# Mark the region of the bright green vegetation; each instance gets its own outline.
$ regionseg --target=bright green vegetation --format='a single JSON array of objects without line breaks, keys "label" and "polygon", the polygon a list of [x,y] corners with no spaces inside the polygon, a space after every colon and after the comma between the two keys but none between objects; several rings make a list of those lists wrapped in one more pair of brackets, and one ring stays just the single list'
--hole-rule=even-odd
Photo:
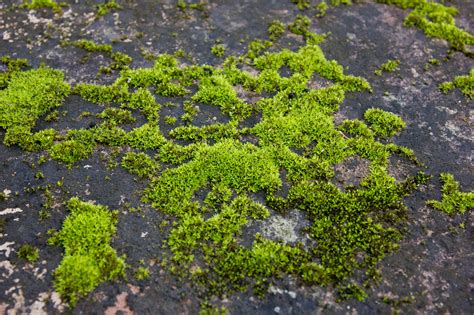
[{"label": "bright green vegetation", "polygon": [[[106,85],[83,83],[76,85],[72,92],[86,101],[106,107],[97,117],[100,122],[86,129],[73,129],[63,133],[47,128],[31,135],[39,138],[40,150],[47,150],[52,158],[71,166],[78,161],[89,157],[98,146],[121,147],[126,152],[120,164],[132,174],[150,179],[142,200],[175,219],[161,253],[163,266],[193,283],[204,298],[252,289],[258,296],[263,296],[274,279],[289,275],[309,285],[329,285],[338,288],[341,298],[365,298],[364,288],[380,278],[376,265],[387,254],[397,249],[407,216],[403,198],[428,179],[421,173],[398,183],[388,172],[389,157],[396,154],[417,161],[412,150],[389,143],[389,138],[406,126],[398,116],[379,109],[370,109],[363,115],[368,124],[359,119],[347,120],[336,127],[334,116],[348,93],[372,91],[366,79],[347,74],[338,62],[327,59],[319,45],[325,38],[310,31],[310,18],[300,15],[287,27],[291,32],[302,35],[306,43],[297,50],[267,51],[274,43],[263,40],[252,41],[243,56],[230,56],[219,66],[181,64],[175,56],[164,54],[157,57],[153,66],[146,68],[124,68],[113,83]],[[110,239],[115,232],[116,214],[103,207],[73,199],[68,203],[72,214],[65,220],[62,230],[51,240],[65,246],[65,257],[55,273],[55,289],[72,305],[102,282],[122,275],[124,264],[109,245]],[[314,242],[306,247],[300,243],[287,243],[281,239],[268,239],[258,233],[245,246],[239,240],[246,225],[252,222],[262,223],[274,212],[284,215],[291,209],[302,212],[310,222],[305,231]],[[334,167],[355,156],[368,162],[370,173],[355,186],[336,187]],[[154,96],[170,98],[184,110],[180,123],[166,135],[160,129],[160,106]],[[217,108],[227,119],[204,124],[197,123],[199,108]],[[18,89],[10,90],[18,76],[50,70],[40,69],[13,74],[5,90],[0,91],[0,105],[4,93],[19,93]],[[41,111],[41,115],[54,108],[70,92],[67,85],[66,91]],[[121,126],[134,122],[138,115],[147,122],[130,130]],[[320,76],[331,83],[319,89],[310,88]],[[8,131],[19,123],[13,120],[0,126]],[[259,95],[258,101],[252,102],[241,96],[246,94]],[[48,88],[41,87],[37,95],[48,95]],[[55,87],[61,87],[62,76],[58,76]],[[10,133],[9,139],[16,139],[21,133]],[[285,183],[289,185],[287,194],[282,191]],[[286,68],[288,75],[282,77],[281,70]]]},{"label": "bright green vegetation", "polygon": [[18,253],[18,257],[31,263],[33,263],[37,261],[39,257],[39,252],[38,248],[28,244],[24,244],[19,248]]},{"label": "bright green vegetation", "polygon": [[112,46],[108,44],[98,44],[95,42],[91,40],[83,39],[82,39],[75,41],[63,42],[63,45],[70,45],[79,48],[83,49],[89,52],[101,52],[109,54],[113,53],[112,52]]},{"label": "bright green vegetation", "polygon": [[102,282],[115,279],[124,275],[125,264],[123,258],[119,258],[116,252],[109,244],[112,237],[116,233],[117,212],[110,211],[104,206],[81,201],[77,198],[71,198],[68,203],[68,207],[71,213],[65,220],[60,231],[50,238],[49,243],[63,246],[65,250],[63,259],[54,273],[54,289],[73,307],[78,299],[86,295]]},{"label": "bright green vegetation", "polygon": [[115,1],[117,0],[106,0],[106,2],[102,3],[97,5],[97,16],[103,16],[110,12],[112,10],[120,10],[122,7]]},{"label": "bright green vegetation", "polygon": [[325,1],[321,1],[316,7],[316,10],[319,12],[315,15],[318,17],[323,17],[325,16],[328,9],[329,8],[326,2]]},{"label": "bright green vegetation", "polygon": [[271,41],[275,41],[279,39],[285,32],[285,24],[278,20],[274,20],[269,24],[268,28],[267,33],[268,31],[269,38]]},{"label": "bright green vegetation", "polygon": [[455,17],[458,12],[456,8],[427,0],[376,0],[378,2],[397,6],[404,9],[412,9],[404,21],[404,25],[408,27],[415,27],[421,29],[427,36],[446,40],[453,49],[469,54],[465,49],[465,45],[474,45],[474,36],[466,31],[456,26],[455,21]]},{"label": "bright green vegetation", "polygon": [[443,185],[441,191],[442,193],[442,197],[441,201],[431,200],[428,201],[427,204],[438,210],[442,211],[450,215],[458,213],[462,214],[468,209],[474,208],[474,192],[461,192],[459,182],[455,181],[454,176],[448,173],[440,173],[440,179]]},{"label": "bright green vegetation", "polygon": [[159,166],[157,162],[151,159],[148,155],[144,153],[139,153],[129,152],[125,154],[122,160],[122,166],[126,169],[131,173],[139,176],[140,177],[146,177],[150,178],[154,176]]},{"label": "bright green vegetation", "polygon": [[10,79],[13,74],[29,66],[28,60],[24,59],[14,59],[9,56],[5,56],[0,59],[1,63],[5,64],[7,66],[7,70],[4,72],[0,72],[0,90],[6,88]]},{"label": "bright green vegetation", "polygon": [[379,136],[386,137],[394,136],[398,132],[406,127],[406,125],[402,119],[396,115],[392,113],[381,110],[382,109],[371,108],[364,113],[364,117],[371,125],[372,130]]},{"label": "bright green vegetation", "polygon": [[63,79],[63,73],[59,71],[46,68],[40,68],[38,69],[13,73],[9,81],[6,89],[0,91],[0,127],[6,130],[4,140],[4,144],[9,145],[18,145],[23,149],[31,151],[44,149],[52,145],[55,133],[55,130],[43,130],[34,134],[33,135],[31,130],[35,125],[39,117],[47,113],[52,109],[61,105],[64,99],[70,92],[70,87]]},{"label": "bright green vegetation", "polygon": [[382,74],[382,70],[384,72],[392,72],[398,69],[400,62],[399,60],[388,60],[388,61],[382,64],[378,69],[374,71],[374,74],[379,76]]},{"label": "bright green vegetation", "polygon": [[61,10],[60,6],[56,1],[52,0],[35,0],[27,1],[29,0],[24,0],[24,2],[20,7],[27,9],[34,10],[38,9],[49,8],[54,9],[55,13],[56,11],[60,12]]},{"label": "bright green vegetation", "polygon": [[189,4],[184,0],[177,0],[177,4],[176,5],[178,8],[184,12],[185,12],[187,8],[200,11],[204,11],[207,4],[206,2],[194,3],[189,3]]},{"label": "bright green vegetation", "polygon": [[352,5],[352,0],[330,0],[331,5],[333,6],[348,5]]},{"label": "bright green vegetation", "polygon": [[112,45],[108,44],[99,44],[91,40],[83,39],[73,41],[65,41],[61,43],[64,45],[70,45],[79,48],[83,49],[89,52],[97,52],[104,53],[112,59],[112,63],[107,67],[101,67],[98,73],[104,73],[108,74],[112,72],[112,70],[120,70],[128,68],[128,65],[132,63],[133,59],[125,53],[119,52],[113,52]]},{"label": "bright green vegetation", "polygon": [[454,88],[456,88],[460,89],[461,93],[465,96],[471,99],[471,100],[474,99],[474,69],[471,69],[468,75],[462,76],[456,76],[452,82],[444,82],[439,85],[440,90],[444,93],[446,94],[447,93]]},{"label": "bright green vegetation", "polygon": [[137,280],[139,280],[139,281],[148,279],[150,276],[150,272],[148,268],[144,267],[139,267],[135,272],[135,274],[134,275]]},{"label": "bright green vegetation", "polygon": [[298,9],[303,10],[309,8],[311,5],[311,1],[309,0],[291,0],[291,2],[297,5]]},{"label": "bright green vegetation", "polygon": [[211,51],[215,56],[219,57],[223,57],[225,54],[225,46],[221,44],[217,44],[211,47]]},{"label": "bright green vegetation", "polygon": [[298,14],[296,18],[295,17],[295,21],[288,25],[288,30],[293,33],[297,35],[304,35],[309,32],[309,29],[311,25],[311,20],[306,16]]}]

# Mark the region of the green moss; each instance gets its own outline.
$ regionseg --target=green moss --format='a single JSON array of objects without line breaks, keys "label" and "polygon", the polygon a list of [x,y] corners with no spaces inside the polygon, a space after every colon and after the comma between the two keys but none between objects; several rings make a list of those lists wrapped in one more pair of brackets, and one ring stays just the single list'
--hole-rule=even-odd
[{"label": "green moss", "polygon": [[468,209],[474,208],[474,192],[463,192],[459,191],[460,186],[459,182],[455,181],[454,176],[448,173],[441,173],[440,176],[441,183],[443,184],[441,191],[442,193],[442,197],[441,201],[431,200],[427,202],[428,205],[436,209],[444,212],[450,215],[458,213],[462,214]]},{"label": "green moss", "polygon": [[75,163],[80,160],[88,158],[92,154],[95,147],[95,138],[94,134],[92,130],[86,130],[82,129],[80,130],[73,130],[69,131],[65,141],[53,145],[49,151],[50,156],[54,159],[68,165],[70,168]]},{"label": "green moss", "polygon": [[28,60],[24,59],[16,59],[12,58],[9,56],[5,56],[0,59],[1,62],[7,66],[7,70],[4,72],[0,72],[0,90],[6,88],[10,79],[13,74],[29,66]]},{"label": "green moss", "polygon": [[44,115],[54,108],[59,107],[70,92],[70,88],[68,84],[63,81],[63,73],[59,71],[46,68],[40,68],[23,72],[18,72],[13,74],[6,89],[0,91],[0,127],[7,131],[3,142],[7,145],[12,145],[16,144],[28,150],[33,150],[38,147],[42,149],[45,143],[52,141],[50,131],[44,131],[36,136],[32,136],[31,128],[33,128],[40,116]]},{"label": "green moss", "polygon": [[452,89],[456,88],[460,89],[462,94],[470,99],[474,99],[474,69],[471,69],[468,75],[462,76],[456,76],[452,82],[444,82],[439,85],[439,89],[444,93],[448,93]]},{"label": "green moss", "polygon": [[177,118],[173,116],[165,116],[164,119],[165,123],[169,125],[173,125],[177,122]]},{"label": "green moss", "polygon": [[142,150],[147,150],[151,149],[152,150],[160,148],[166,141],[166,140],[157,126],[154,126],[149,124],[145,124],[140,127],[134,129],[128,133],[126,138],[128,145],[134,148]]},{"label": "green moss", "polygon": [[139,280],[139,281],[148,279],[150,276],[150,272],[148,268],[144,267],[140,267],[135,271],[134,275],[137,280]]},{"label": "green moss", "polygon": [[68,203],[68,207],[71,213],[65,220],[61,229],[49,242],[53,244],[58,244],[64,247],[65,251],[63,259],[54,273],[54,289],[73,307],[78,299],[89,293],[102,282],[115,279],[124,275],[125,264],[122,258],[118,257],[115,250],[109,244],[112,237],[116,233],[117,213],[109,211],[107,207],[81,201],[77,198],[71,198]]},{"label": "green moss", "polygon": [[36,262],[39,258],[39,252],[38,248],[28,244],[24,244],[19,248],[18,253],[18,257],[31,263],[32,263]]},{"label": "green moss", "polygon": [[381,110],[382,109],[371,108],[364,113],[364,117],[371,125],[372,130],[379,136],[386,137],[393,136],[406,127],[406,125],[401,118],[396,115],[392,113]]},{"label": "green moss", "polygon": [[137,175],[141,177],[145,177],[150,178],[154,177],[159,167],[158,163],[152,159],[145,153],[141,153],[127,152],[124,156],[122,160],[122,166],[126,169],[131,173]]},{"label": "green moss", "polygon": [[279,39],[285,32],[285,24],[278,20],[273,20],[269,25],[267,31],[269,38],[271,41],[275,41]]},{"label": "green moss", "polygon": [[309,8],[311,4],[311,1],[309,0],[291,0],[291,2],[297,5],[298,9],[303,10]]},{"label": "green moss", "polygon": [[315,15],[318,17],[323,17],[325,16],[328,9],[329,8],[326,2],[325,1],[321,1],[316,7],[316,10],[319,12]]},{"label": "green moss", "polygon": [[232,118],[242,119],[246,118],[250,115],[252,110],[250,106],[237,97],[237,93],[231,84],[221,75],[215,75],[202,81],[197,92],[191,99],[196,102],[205,103],[220,107],[221,110]]},{"label": "green moss", "polygon": [[103,16],[110,12],[112,10],[119,10],[123,8],[115,1],[117,0],[106,0],[105,2],[97,5],[97,9],[96,13],[98,17]]},{"label": "green moss", "polygon": [[105,119],[105,120],[111,124],[116,125],[127,124],[135,122],[136,119],[134,118],[132,114],[129,110],[113,108],[106,108],[102,113],[95,115],[99,118]]},{"label": "green moss", "polygon": [[330,0],[331,5],[333,6],[348,5],[352,5],[352,0]]},{"label": "green moss", "polygon": [[455,21],[455,17],[458,12],[456,8],[448,6],[438,3],[425,0],[377,0],[377,2],[394,5],[405,9],[408,8],[412,9],[404,21],[404,25],[410,27],[415,27],[421,29],[426,35],[430,37],[443,39],[447,41],[453,49],[465,52],[465,53],[470,54],[465,50],[465,46],[474,45],[474,36],[466,31],[456,26]]},{"label": "green moss", "polygon": [[[347,93],[372,89],[365,79],[346,74],[343,67],[334,60],[328,60],[319,46],[325,36],[309,32],[310,20],[300,15],[289,29],[304,36],[306,44],[296,50],[267,51],[273,42],[257,40],[250,43],[246,55],[228,57],[220,67],[179,64],[175,55],[159,55],[152,67],[134,69],[124,68],[110,85],[78,84],[73,90],[83,100],[108,107],[98,116],[102,122],[88,129],[72,130],[61,136],[54,132],[44,132],[41,148],[49,149],[51,157],[70,165],[89,156],[99,145],[125,147],[127,151],[122,160],[122,166],[133,174],[151,179],[142,199],[158,210],[175,217],[164,246],[172,253],[162,262],[169,270],[190,281],[208,296],[252,289],[259,296],[265,295],[267,287],[279,277],[290,275],[306,284],[333,285],[339,288],[341,297],[364,298],[364,293],[358,289],[362,282],[369,283],[378,280],[377,263],[388,253],[396,250],[407,213],[402,199],[423,183],[423,176],[408,178],[398,184],[387,172],[388,159],[395,153],[415,160],[413,151],[393,144],[386,139],[379,143],[377,136],[390,137],[404,127],[403,121],[396,115],[372,108],[364,116],[370,126],[357,119],[344,121],[339,127],[334,125],[334,116]],[[102,257],[116,266],[108,268],[116,276],[123,267],[109,243],[117,219],[102,207],[76,202],[75,208],[91,209],[71,213],[55,240],[66,247],[66,255],[56,274],[55,287],[71,304],[94,289],[98,284],[113,277],[102,268],[106,263]],[[255,220],[265,220],[276,210],[283,216],[290,209],[302,210],[309,222],[306,231],[314,242],[306,248],[299,244],[267,239],[257,233],[246,245],[240,239],[245,226]],[[353,156],[370,162],[369,173],[357,187],[349,186],[340,189],[332,183],[335,178],[334,166]],[[155,99],[156,94],[168,97],[181,97],[170,101],[184,110],[183,125],[173,128],[166,139],[159,126],[160,106]],[[201,103],[214,106],[229,118],[227,123],[208,121],[203,125],[192,124]],[[31,138],[30,125],[24,127],[11,124],[8,143],[29,143],[27,139]],[[118,126],[134,121],[131,111],[141,111],[147,122],[127,132]],[[315,73],[330,81],[326,88],[311,89]],[[92,235],[77,236],[85,224],[91,225]],[[165,123],[176,123],[176,117],[164,116]],[[290,71],[285,78],[280,73],[283,67]],[[71,243],[73,238],[78,239],[78,246]],[[103,250],[109,251],[108,255],[98,255]],[[256,103],[247,100],[259,97]],[[288,194],[282,194],[283,186]]]},{"label": "green moss", "polygon": [[20,7],[32,10],[47,8],[50,8],[55,10],[56,11],[60,12],[61,10],[60,6],[56,1],[52,0],[35,0],[27,1],[29,0],[24,0],[24,3]]},{"label": "green moss", "polygon": [[288,25],[288,30],[293,33],[299,35],[304,35],[309,32],[309,29],[311,25],[311,20],[306,16],[298,14],[296,18],[295,17],[295,21]]},{"label": "green moss", "polygon": [[211,47],[211,51],[215,56],[219,57],[223,57],[225,54],[225,46],[222,44],[217,44]]},{"label": "green moss", "polygon": [[382,64],[379,68],[380,69],[375,70],[374,73],[375,74],[379,76],[383,73],[381,72],[392,72],[398,69],[400,62],[399,60],[388,60],[388,61]]},{"label": "green moss", "polygon": [[112,69],[121,70],[127,68],[128,65],[132,63],[133,59],[128,55],[124,53],[120,52],[115,52],[110,55],[113,61],[113,62],[110,67]]},{"label": "green moss", "polygon": [[89,52],[101,52],[109,54],[113,53],[112,52],[112,46],[107,44],[98,44],[95,42],[91,40],[84,39],[80,39],[80,40],[65,42],[62,44],[66,45],[70,45],[79,48],[83,49]]}]

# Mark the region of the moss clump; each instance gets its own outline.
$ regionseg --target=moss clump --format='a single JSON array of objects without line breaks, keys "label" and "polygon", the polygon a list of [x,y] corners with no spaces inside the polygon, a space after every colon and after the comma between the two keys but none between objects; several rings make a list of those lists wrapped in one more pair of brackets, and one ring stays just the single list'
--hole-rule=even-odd
[{"label": "moss clump", "polygon": [[309,29],[311,25],[311,20],[306,16],[298,14],[296,18],[295,17],[295,21],[288,25],[288,30],[293,33],[299,35],[304,35],[309,32]]},{"label": "moss clump", "polygon": [[122,258],[117,257],[116,251],[109,245],[111,238],[116,233],[117,213],[109,211],[107,207],[81,201],[77,198],[71,198],[68,203],[68,207],[71,213],[65,220],[60,231],[49,240],[50,243],[63,246],[65,250],[63,259],[54,273],[54,289],[73,307],[78,299],[89,293],[102,282],[115,279],[124,275],[125,264]]},{"label": "moss clump", "polygon": [[115,1],[117,0],[106,0],[105,2],[97,5],[97,9],[96,13],[98,17],[103,16],[107,14],[112,10],[119,10],[123,8]]},{"label": "moss clump", "polygon": [[101,52],[109,54],[113,53],[112,52],[112,46],[108,44],[99,44],[91,40],[84,39],[80,39],[80,40],[65,42],[62,44],[66,45],[70,45],[79,48],[83,49],[89,52]]},{"label": "moss clump", "polygon": [[75,163],[80,160],[88,158],[92,154],[95,147],[95,138],[94,134],[92,130],[86,130],[83,129],[79,130],[73,130],[69,131],[66,137],[66,140],[62,142],[53,145],[49,151],[50,156],[54,159],[61,162],[67,164],[70,168]]},{"label": "moss clump", "polygon": [[20,71],[24,68],[28,67],[29,65],[28,61],[25,59],[16,59],[12,58],[9,56],[3,56],[0,61],[7,66],[7,70],[4,72],[0,72],[0,90],[6,88],[11,77],[13,73]]},{"label": "moss clump", "polygon": [[456,8],[447,6],[440,3],[433,2],[426,0],[377,0],[377,2],[394,5],[405,9],[408,8],[412,9],[406,18],[405,17],[404,25],[410,27],[415,27],[421,29],[426,35],[430,37],[443,39],[447,41],[453,49],[469,54],[465,49],[465,46],[474,45],[474,36],[466,31],[456,26],[455,21],[455,17],[458,12]]},{"label": "moss clump", "polygon": [[[35,143],[30,142],[34,137],[31,130],[35,125],[39,117],[49,112],[50,110],[60,106],[65,98],[70,92],[70,87],[63,79],[63,73],[59,71],[46,68],[41,68],[12,74],[7,89],[0,90],[0,127],[6,130],[4,141],[5,145],[12,145],[17,144],[26,149],[34,149]],[[40,144],[50,143],[43,132],[36,136],[40,142]],[[41,144],[40,148],[44,148]]]},{"label": "moss clump", "polygon": [[406,127],[406,125],[401,118],[396,115],[392,113],[381,110],[382,109],[371,108],[364,113],[364,117],[371,125],[372,130],[379,136],[386,137],[393,136]]},{"label": "moss clump", "polygon": [[249,104],[246,103],[237,97],[237,93],[231,84],[221,75],[216,75],[201,81],[198,92],[192,97],[192,101],[214,105],[220,107],[221,110],[232,118],[241,119],[245,119],[250,115],[252,110]]},{"label": "moss clump", "polygon": [[348,5],[352,5],[352,0],[330,0],[331,5],[333,6]]},{"label": "moss clump", "polygon": [[395,71],[398,67],[400,63],[400,61],[398,60],[388,60],[388,61],[382,64],[378,69],[374,71],[374,74],[379,76],[383,73],[381,72],[391,72]]},{"label": "moss clump", "polygon": [[39,258],[39,252],[38,248],[28,244],[23,244],[18,251],[18,257],[31,263],[32,263],[36,262]]},{"label": "moss clump", "polygon": [[47,8],[55,9],[53,10],[56,12],[60,12],[61,10],[60,6],[56,1],[52,0],[35,0],[27,1],[29,0],[24,0],[24,3],[19,7],[32,10]]},{"label": "moss clump", "polygon": [[269,38],[271,41],[275,41],[279,39],[285,32],[285,24],[278,20],[273,20],[269,25],[267,30]]},{"label": "moss clump", "polygon": [[443,185],[441,190],[442,194],[442,198],[441,201],[431,200],[428,201],[427,204],[438,210],[442,211],[450,215],[457,213],[463,214],[466,210],[474,208],[474,192],[463,192],[459,191],[460,186],[459,182],[455,181],[454,176],[448,173],[440,173],[440,179]]},{"label": "moss clump", "polygon": [[211,51],[215,56],[219,57],[223,57],[225,54],[225,46],[222,44],[216,44],[211,47]]},{"label": "moss clump", "polygon": [[[251,287],[257,295],[263,296],[268,286],[278,277],[290,275],[307,284],[334,285],[340,289],[342,297],[364,297],[357,289],[361,284],[367,285],[378,279],[377,264],[387,253],[396,250],[407,213],[403,198],[423,183],[423,176],[416,176],[399,183],[386,170],[391,154],[413,155],[412,151],[376,137],[393,135],[404,126],[400,118],[390,113],[373,110],[365,115],[370,127],[360,120],[348,120],[338,127],[334,124],[334,116],[347,93],[370,90],[370,84],[362,78],[346,74],[343,67],[334,60],[328,60],[319,45],[325,37],[310,32],[308,17],[299,16],[291,28],[304,37],[306,44],[297,50],[267,51],[273,42],[257,40],[250,43],[246,55],[228,57],[221,66],[180,65],[175,55],[159,55],[151,68],[123,69],[111,85],[77,84],[74,90],[83,100],[108,106],[99,116],[102,121],[88,129],[71,130],[65,135],[54,135],[50,155],[69,164],[90,155],[97,145],[128,146],[135,150],[124,155],[121,165],[135,175],[152,178],[142,199],[176,219],[170,230],[165,246],[172,254],[162,262],[171,271],[190,281],[207,296],[227,294],[235,290],[243,291]],[[84,230],[82,224],[90,225],[88,232],[102,239],[97,244],[107,247],[112,234],[108,232],[114,218],[100,206],[86,205],[77,201],[81,207],[93,208],[75,221],[73,212],[58,237],[66,248],[67,254],[57,273],[56,287],[73,303],[103,281],[108,273],[101,269],[104,255],[96,256],[96,249],[69,253],[69,235]],[[303,212],[309,221],[306,231],[314,242],[306,248],[300,244],[267,239],[258,233],[246,245],[239,240],[245,225],[254,220],[266,220],[275,210],[283,214],[290,209]],[[366,160],[370,165],[369,174],[356,186],[346,186],[342,190],[332,183],[335,178],[334,166],[351,157]],[[184,124],[172,129],[167,139],[159,128],[161,106],[155,100],[155,94],[173,98],[172,103],[181,104],[185,113],[181,118]],[[202,103],[227,115],[225,122],[214,122],[211,118],[202,126],[192,121]],[[146,123],[127,132],[118,126],[131,120],[130,110],[139,111],[147,119]],[[331,82],[326,88],[312,89],[315,73]],[[118,260],[114,251],[106,262]],[[289,71],[287,76],[280,75],[283,68]],[[259,98],[253,103],[247,96]],[[162,166],[161,176],[154,176]],[[96,238],[87,234],[84,239]]]},{"label": "moss clump", "polygon": [[120,52],[113,52],[112,46],[108,44],[98,44],[93,41],[85,39],[81,39],[76,41],[69,41],[63,42],[63,45],[70,45],[76,47],[81,48],[89,52],[99,52],[104,53],[112,59],[112,63],[107,67],[102,67],[98,72],[105,73],[109,73],[113,70],[120,70],[128,68],[128,66],[133,60],[130,56],[124,53]]},{"label": "moss clump", "polygon": [[104,119],[109,123],[113,125],[118,125],[132,123],[136,120],[133,116],[131,112],[131,111],[125,109],[111,108],[107,108],[101,113],[96,115],[99,119],[100,118]]},{"label": "moss clump", "polygon": [[318,17],[323,17],[325,16],[328,9],[329,8],[326,2],[325,1],[321,1],[316,7],[316,10],[319,12],[315,15]]},{"label": "moss clump", "polygon": [[159,167],[158,163],[150,158],[147,154],[141,153],[127,152],[122,160],[122,166],[126,169],[131,173],[137,175],[141,177],[145,177],[150,178],[154,177],[156,172]]},{"label": "moss clump", "polygon": [[454,88],[459,88],[462,94],[470,99],[474,99],[474,69],[471,69],[468,75],[462,76],[456,76],[452,82],[444,82],[439,85],[439,89],[446,94]]},{"label": "moss clump", "polygon": [[140,267],[135,271],[134,276],[139,281],[148,279],[150,276],[150,272],[148,268],[144,267]]},{"label": "moss clump", "polygon": [[309,0],[291,0],[291,2],[297,5],[298,9],[303,10],[309,8],[311,4],[311,1]]}]

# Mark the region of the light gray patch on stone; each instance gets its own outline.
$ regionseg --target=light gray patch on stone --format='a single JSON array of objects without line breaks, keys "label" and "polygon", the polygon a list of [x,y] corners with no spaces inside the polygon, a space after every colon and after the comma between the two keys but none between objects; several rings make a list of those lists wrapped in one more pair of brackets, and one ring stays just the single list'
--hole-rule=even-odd
[{"label": "light gray patch on stone", "polygon": [[279,214],[275,214],[265,221],[261,230],[263,236],[269,239],[282,241],[286,244],[289,244],[299,242],[305,243],[307,241],[308,237],[302,233],[301,229],[309,224],[303,213],[297,210],[290,210],[287,215],[283,216]]}]

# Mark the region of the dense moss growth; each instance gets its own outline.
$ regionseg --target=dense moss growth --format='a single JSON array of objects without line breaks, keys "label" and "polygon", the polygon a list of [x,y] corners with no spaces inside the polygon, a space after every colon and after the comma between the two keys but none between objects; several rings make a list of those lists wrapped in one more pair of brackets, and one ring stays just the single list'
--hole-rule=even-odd
[{"label": "dense moss growth", "polygon": [[[180,64],[177,57],[166,54],[158,55],[153,66],[133,69],[123,66],[131,60],[108,48],[81,41],[78,47],[108,54],[123,68],[113,83],[106,85],[82,83],[76,85],[72,91],[85,101],[107,107],[93,118],[99,122],[84,129],[75,129],[64,132],[46,129],[33,134],[31,128],[39,117],[60,104],[69,91],[60,73],[44,68],[11,74],[5,89],[0,91],[0,126],[6,130],[5,143],[49,152],[51,157],[70,166],[92,154],[97,146],[122,147],[125,153],[120,164],[132,174],[150,179],[142,200],[175,219],[164,246],[162,265],[185,279],[191,279],[201,296],[220,295],[251,288],[260,296],[265,295],[268,286],[277,278],[290,275],[307,284],[331,285],[338,288],[341,298],[365,298],[363,289],[378,279],[377,263],[388,253],[396,250],[408,214],[402,199],[428,179],[422,173],[398,182],[388,173],[389,158],[395,154],[405,156],[416,162],[416,158],[410,149],[390,143],[389,138],[405,127],[403,120],[394,114],[375,108],[367,110],[364,117],[368,124],[358,119],[346,120],[337,126],[333,118],[348,93],[371,91],[371,86],[365,79],[346,74],[344,68],[334,60],[328,60],[319,45],[325,36],[310,32],[311,19],[299,15],[288,27],[289,31],[302,36],[304,43],[299,49],[268,50],[274,42],[254,39],[243,56],[230,56],[219,66]],[[55,273],[55,289],[72,305],[102,282],[123,274],[124,262],[109,245],[117,221],[116,214],[104,207],[82,202],[74,198],[69,203],[70,214],[59,233],[50,240],[65,247],[65,256]],[[303,212],[309,222],[304,231],[313,241],[306,244],[266,238],[260,234],[253,235],[244,245],[240,238],[246,225],[252,222],[260,224],[276,212],[284,216],[289,209]],[[369,166],[368,173],[357,186],[335,184],[335,167],[353,156],[365,161]],[[201,107],[210,107],[221,112],[226,119],[195,123]],[[161,107],[159,95],[181,107],[180,117],[166,116],[160,119]],[[28,124],[17,119],[19,105],[10,113],[11,100],[22,94],[22,104],[27,104]],[[283,35],[282,23],[274,22],[269,35],[273,41]],[[33,91],[49,102],[35,103],[29,95]],[[324,88],[312,89],[321,77],[328,81]],[[171,125],[168,133],[162,131],[159,124],[163,122]],[[142,269],[136,276],[143,280],[147,273]],[[258,96],[255,101],[246,95]]]},{"label": "dense moss growth", "polygon": [[279,39],[285,32],[285,24],[278,20],[273,20],[269,25],[267,30],[270,40],[274,41]]},{"label": "dense moss growth", "polygon": [[427,204],[438,210],[442,211],[450,215],[458,213],[462,214],[468,209],[474,209],[474,192],[461,192],[459,182],[455,181],[454,176],[448,173],[440,173],[440,179],[442,183],[442,197],[441,201],[431,200],[428,201]]},{"label": "dense moss growth", "polygon": [[5,56],[0,59],[1,63],[2,63],[7,66],[7,67],[6,71],[2,72],[0,72],[0,90],[6,88],[10,79],[13,74],[29,66],[28,60],[24,59],[16,59],[12,58],[9,56]]},{"label": "dense moss growth", "polygon": [[396,115],[392,113],[386,112],[380,109],[372,108],[365,111],[364,117],[371,125],[371,127],[375,134],[380,136],[387,137],[394,135],[406,127],[406,125],[401,118]]},{"label": "dense moss growth", "polygon": [[65,250],[63,260],[54,273],[54,289],[73,307],[78,299],[89,293],[102,282],[115,279],[124,275],[125,264],[123,258],[119,258],[116,252],[109,244],[112,237],[116,233],[117,212],[108,211],[107,207],[81,201],[77,198],[71,198],[68,203],[68,208],[71,213],[65,220],[60,231],[50,238],[49,243],[63,246]]},{"label": "dense moss growth", "polygon": [[122,166],[126,169],[131,173],[137,175],[141,177],[146,177],[150,178],[154,176],[158,168],[158,163],[150,158],[146,153],[140,153],[129,152],[122,158]]},{"label": "dense moss growth", "polygon": [[24,0],[22,5],[20,7],[27,9],[33,10],[46,8],[50,8],[55,10],[56,11],[60,12],[61,10],[60,6],[56,1],[52,0],[35,0],[27,1],[29,0]]},{"label": "dense moss growth", "polygon": [[66,96],[70,94],[70,87],[64,80],[62,72],[46,68],[40,68],[38,69],[13,73],[9,79],[7,88],[0,91],[0,127],[6,130],[4,141],[5,145],[18,145],[27,150],[43,149],[52,143],[54,136],[54,131],[50,131],[44,130],[33,135],[31,130],[35,125],[40,116],[61,105]]},{"label": "dense moss growth", "polygon": [[311,1],[309,0],[291,0],[291,2],[296,4],[298,8],[298,9],[303,10],[309,8],[311,5]]},{"label": "dense moss growth", "polygon": [[18,257],[31,263],[35,262],[38,260],[39,256],[39,249],[29,244],[24,244],[19,248],[18,253]]},{"label": "dense moss growth", "polygon": [[217,44],[211,47],[211,51],[215,56],[219,57],[223,57],[225,54],[225,46],[221,44]]},{"label": "dense moss growth", "polygon": [[382,64],[379,68],[380,69],[375,70],[374,73],[375,74],[380,76],[382,73],[383,72],[391,72],[395,71],[398,67],[400,63],[400,61],[398,60],[388,60],[388,61]]},{"label": "dense moss growth", "polygon": [[468,32],[455,25],[455,17],[458,12],[456,8],[427,0],[378,0],[376,2],[394,5],[404,9],[412,9],[404,21],[404,25],[421,29],[427,36],[446,40],[452,48],[470,54],[464,47],[474,45],[474,36]]},{"label": "dense moss growth", "polygon": [[97,16],[102,16],[107,14],[108,13],[112,10],[118,10],[122,8],[116,1],[117,0],[107,0],[103,3],[101,3],[97,5]]},{"label": "dense moss growth", "polygon": [[470,100],[474,99],[474,69],[471,69],[471,70],[468,75],[462,76],[457,76],[454,78],[452,82],[444,82],[439,85],[440,90],[444,93],[447,93],[454,88],[458,88],[464,96],[468,97]]}]

